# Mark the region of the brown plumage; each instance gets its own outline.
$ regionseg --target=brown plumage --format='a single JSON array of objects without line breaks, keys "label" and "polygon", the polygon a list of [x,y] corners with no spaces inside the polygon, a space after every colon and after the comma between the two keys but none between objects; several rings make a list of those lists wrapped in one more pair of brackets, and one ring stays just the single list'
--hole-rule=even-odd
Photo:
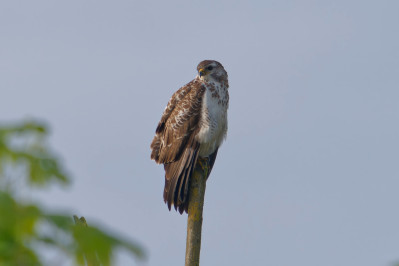
[{"label": "brown plumage", "polygon": [[151,158],[160,164],[164,164],[165,174],[164,200],[170,210],[172,205],[181,213],[188,210],[188,190],[192,173],[199,157],[208,158],[210,164],[209,175],[214,164],[218,149],[227,132],[228,84],[226,72],[221,64],[212,60],[205,60],[200,63],[197,68],[199,75],[193,80],[181,88],[173,94],[166,108],[156,129],[156,133],[151,145]]}]

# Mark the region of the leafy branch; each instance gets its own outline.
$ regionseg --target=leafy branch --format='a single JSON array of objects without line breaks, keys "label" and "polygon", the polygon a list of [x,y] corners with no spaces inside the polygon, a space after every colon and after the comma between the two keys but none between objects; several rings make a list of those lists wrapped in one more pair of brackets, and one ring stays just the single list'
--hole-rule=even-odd
[{"label": "leafy branch", "polygon": [[[41,258],[40,253],[36,248],[38,243],[52,247],[79,265],[111,265],[116,250],[122,248],[126,250],[136,258],[142,261],[145,257],[144,249],[132,241],[124,239],[95,226],[88,226],[84,218],[74,217],[74,221],[71,214],[48,212],[37,204],[18,199],[15,191],[19,188],[2,185],[0,189],[0,265],[45,265]],[[11,171],[11,177],[15,178],[12,170],[23,169],[23,176],[24,182],[37,187],[43,187],[54,182],[65,186],[70,183],[70,179],[61,166],[59,159],[50,151],[45,141],[48,132],[46,126],[41,123],[30,121],[13,125],[0,125],[0,184],[4,184],[4,181]]]}]

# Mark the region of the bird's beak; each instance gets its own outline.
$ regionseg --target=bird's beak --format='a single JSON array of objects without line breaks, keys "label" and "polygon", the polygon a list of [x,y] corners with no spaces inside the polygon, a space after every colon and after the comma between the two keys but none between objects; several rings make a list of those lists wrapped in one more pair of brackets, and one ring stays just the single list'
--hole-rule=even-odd
[{"label": "bird's beak", "polygon": [[201,77],[205,75],[206,75],[206,71],[203,69],[199,69],[199,76]]}]

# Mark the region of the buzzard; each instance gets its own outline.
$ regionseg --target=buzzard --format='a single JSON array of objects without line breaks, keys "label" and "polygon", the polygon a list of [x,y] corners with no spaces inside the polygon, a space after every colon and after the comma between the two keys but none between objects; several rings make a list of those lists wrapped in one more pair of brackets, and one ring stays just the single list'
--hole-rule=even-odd
[{"label": "buzzard", "polygon": [[229,101],[228,86],[228,75],[221,63],[213,60],[204,60],[197,65],[198,74],[193,80],[175,92],[169,101],[158,124],[154,138],[151,144],[151,157],[156,163],[164,165],[165,175],[164,200],[170,211],[172,204],[181,214],[188,211],[188,192],[191,176],[199,159],[206,159],[209,163],[208,177],[214,164],[218,150],[227,133],[227,112]]}]

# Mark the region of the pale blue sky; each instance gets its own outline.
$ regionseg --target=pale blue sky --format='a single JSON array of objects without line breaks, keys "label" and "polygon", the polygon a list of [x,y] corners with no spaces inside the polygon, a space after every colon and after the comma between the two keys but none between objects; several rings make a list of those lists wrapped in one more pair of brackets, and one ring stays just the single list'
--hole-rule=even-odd
[{"label": "pale blue sky", "polygon": [[[0,6],[0,120],[9,121],[30,117],[43,119],[51,125],[50,144],[62,157],[74,180],[72,187],[65,191],[55,188],[39,197],[48,206],[64,208],[109,227],[142,243],[148,251],[149,259],[144,265],[184,265],[186,217],[167,210],[162,198],[164,181],[163,168],[150,161],[149,145],[162,112],[172,93],[196,76],[196,65],[203,59],[219,60],[229,73],[230,87],[229,134],[220,151],[207,187],[204,215],[201,265],[344,266],[383,266],[399,259],[399,192],[399,1],[81,1],[1,1]],[[129,257],[121,256],[119,266],[134,262]]]}]

